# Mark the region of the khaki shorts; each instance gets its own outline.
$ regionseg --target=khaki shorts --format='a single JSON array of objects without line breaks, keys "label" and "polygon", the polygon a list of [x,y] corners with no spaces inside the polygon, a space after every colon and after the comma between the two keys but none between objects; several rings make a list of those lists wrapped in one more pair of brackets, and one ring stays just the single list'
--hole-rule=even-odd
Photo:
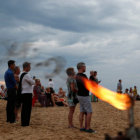
[{"label": "khaki shorts", "polygon": [[91,113],[92,111],[92,107],[91,103],[90,96],[77,96],[80,104],[80,112],[82,112]]}]

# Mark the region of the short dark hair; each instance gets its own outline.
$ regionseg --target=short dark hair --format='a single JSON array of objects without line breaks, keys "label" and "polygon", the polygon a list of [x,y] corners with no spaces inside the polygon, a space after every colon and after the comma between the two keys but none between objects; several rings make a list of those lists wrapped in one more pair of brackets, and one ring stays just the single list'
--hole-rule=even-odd
[{"label": "short dark hair", "polygon": [[39,82],[41,80],[39,79],[35,79],[35,82]]},{"label": "short dark hair", "polygon": [[97,74],[97,71],[95,71],[93,72]]},{"label": "short dark hair", "polygon": [[28,62],[24,62],[23,65],[23,69],[28,67],[31,63]]},{"label": "short dark hair", "polygon": [[77,65],[77,69],[79,70],[82,66],[85,66],[85,63],[83,62],[79,62]]},{"label": "short dark hair", "polygon": [[11,65],[15,64],[15,61],[13,60],[9,60],[8,63],[8,67],[12,66]]},{"label": "short dark hair", "polygon": [[36,76],[33,76],[33,79],[36,79]]}]

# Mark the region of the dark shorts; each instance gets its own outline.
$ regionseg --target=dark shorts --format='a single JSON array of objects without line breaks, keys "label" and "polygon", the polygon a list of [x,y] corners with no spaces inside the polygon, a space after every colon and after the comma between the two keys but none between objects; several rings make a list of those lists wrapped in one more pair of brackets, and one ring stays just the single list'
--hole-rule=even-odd
[{"label": "dark shorts", "polygon": [[55,102],[56,105],[60,106],[64,106],[65,105],[61,102]]}]

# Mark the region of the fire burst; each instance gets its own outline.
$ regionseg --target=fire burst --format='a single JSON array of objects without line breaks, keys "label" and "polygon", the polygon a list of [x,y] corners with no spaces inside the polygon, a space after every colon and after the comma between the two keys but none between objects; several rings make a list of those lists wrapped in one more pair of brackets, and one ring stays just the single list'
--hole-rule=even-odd
[{"label": "fire burst", "polygon": [[130,108],[132,105],[132,100],[128,94],[120,94],[116,92],[114,92],[99,85],[94,82],[84,78],[83,80],[85,85],[87,89],[88,90],[100,99],[106,102],[107,102],[118,109],[122,110],[126,110]]}]

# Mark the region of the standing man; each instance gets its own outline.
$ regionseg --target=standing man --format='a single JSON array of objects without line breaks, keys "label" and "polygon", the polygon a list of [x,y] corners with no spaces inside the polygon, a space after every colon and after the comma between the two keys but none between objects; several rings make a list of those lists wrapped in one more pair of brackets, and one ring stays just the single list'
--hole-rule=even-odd
[{"label": "standing man", "polygon": [[120,78],[117,84],[117,91],[118,93],[122,93],[122,80]]},{"label": "standing man", "polygon": [[[84,131],[87,132],[92,133],[96,132],[92,129],[90,129],[90,125],[92,113],[92,108],[90,99],[89,92],[86,88],[84,84],[84,83],[81,78],[87,78],[87,76],[83,73],[87,70],[86,69],[85,63],[81,62],[77,64],[78,74],[77,73],[76,78],[78,89],[78,98],[80,105],[80,113],[79,117],[80,125],[80,131]],[[85,126],[84,128],[83,124],[84,114],[85,116]]]},{"label": "standing man", "polygon": [[15,121],[15,114],[14,109],[15,111],[16,96],[16,87],[17,89],[16,85],[16,81],[14,77],[14,73],[13,72],[15,68],[15,61],[13,60],[9,60],[8,63],[8,69],[5,73],[4,77],[7,89],[7,97],[8,95],[7,102],[6,112],[7,114],[7,122],[14,123]]},{"label": "standing man", "polygon": [[23,76],[21,83],[21,90],[22,88],[21,95],[22,108],[21,113],[21,125],[24,126],[29,126],[30,122],[31,111],[32,107],[32,96],[33,90],[32,86],[36,83],[35,82],[28,73],[31,69],[30,63],[28,62],[24,62],[23,65],[23,73],[27,73]]},{"label": "standing man", "polygon": [[50,90],[54,90],[54,83],[52,79],[49,79],[48,86],[52,89]]}]

